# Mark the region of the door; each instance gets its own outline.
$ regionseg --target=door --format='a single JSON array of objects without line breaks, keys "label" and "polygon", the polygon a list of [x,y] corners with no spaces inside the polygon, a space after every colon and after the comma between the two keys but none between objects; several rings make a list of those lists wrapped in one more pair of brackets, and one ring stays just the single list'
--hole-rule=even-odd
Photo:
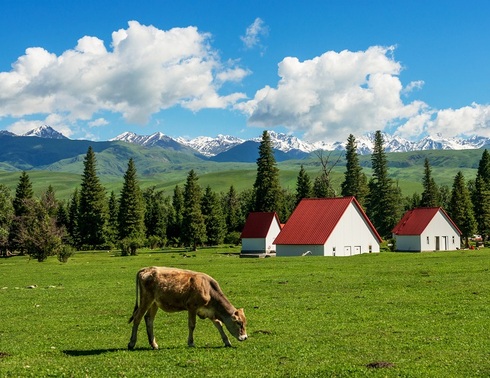
[{"label": "door", "polygon": [[344,256],[350,256],[352,255],[351,250],[351,246],[344,246]]},{"label": "door", "polygon": [[438,250],[436,251],[440,250],[440,238],[441,237],[437,236],[435,238],[435,250]]},{"label": "door", "polygon": [[354,255],[362,254],[361,253],[361,246],[354,246]]}]

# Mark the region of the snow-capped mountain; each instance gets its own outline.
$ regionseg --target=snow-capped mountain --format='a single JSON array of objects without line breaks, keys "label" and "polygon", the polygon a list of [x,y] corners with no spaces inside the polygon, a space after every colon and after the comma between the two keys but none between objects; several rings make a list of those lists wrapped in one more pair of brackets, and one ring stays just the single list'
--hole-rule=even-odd
[{"label": "snow-capped mountain", "polygon": [[61,133],[55,130],[51,127],[47,125],[44,125],[29,131],[21,136],[33,136],[42,138],[57,139],[69,139],[66,137]]},{"label": "snow-capped mountain", "polygon": [[209,157],[214,156],[220,153],[227,151],[232,148],[245,142],[245,140],[232,136],[219,134],[216,138],[214,138],[203,136],[191,139],[187,139],[180,137],[175,139],[180,143],[190,147],[201,153],[203,155]]},{"label": "snow-capped mountain", "polygon": [[[246,140],[228,135],[220,135],[213,137],[202,136],[191,139],[181,137],[173,138],[159,132],[149,135],[139,135],[132,132],[126,132],[114,138],[110,141],[122,141],[148,147],[155,146],[212,157],[236,148],[246,142],[261,142],[261,136]],[[402,152],[426,150],[453,150],[478,149],[490,144],[490,138],[479,136],[474,136],[467,138],[445,138],[439,134],[431,136],[427,136],[416,142],[388,134],[383,133],[385,152]],[[293,158],[297,158],[298,154],[310,153],[319,149],[329,151],[340,151],[345,150],[346,141],[341,142],[321,141],[312,143],[302,140],[295,136],[269,131],[271,142],[274,149],[286,153]],[[69,139],[49,126],[45,125],[25,133],[21,136],[35,136],[44,138]],[[359,154],[371,154],[374,147],[374,133],[369,133],[361,136],[356,136],[357,150]],[[16,136],[12,132],[1,130],[0,135]]]}]

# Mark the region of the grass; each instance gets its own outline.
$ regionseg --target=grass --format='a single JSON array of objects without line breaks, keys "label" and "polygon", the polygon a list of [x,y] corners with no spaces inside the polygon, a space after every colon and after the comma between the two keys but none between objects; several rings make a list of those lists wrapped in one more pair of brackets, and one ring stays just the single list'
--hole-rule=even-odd
[{"label": "grass", "polygon": [[[490,308],[490,250],[409,254],[385,253],[344,258],[316,257],[256,259],[238,259],[236,248],[202,250],[195,253],[177,251],[144,251],[133,257],[120,257],[112,252],[77,253],[64,265],[52,257],[42,264],[24,257],[0,259],[0,297],[2,321],[0,325],[0,377],[30,376],[119,377],[157,376],[168,377],[326,377],[473,377],[490,375],[490,340],[488,328],[488,316]],[[218,333],[209,320],[197,322],[194,349],[186,346],[187,318],[185,313],[168,314],[159,311],[155,323],[155,334],[161,350],[150,350],[142,325],[135,351],[126,351],[131,328],[127,322],[134,305],[134,280],[137,269],[150,265],[163,265],[203,271],[216,278],[233,305],[244,308],[248,319],[248,340],[242,343],[232,339],[233,348],[224,348]]]}]

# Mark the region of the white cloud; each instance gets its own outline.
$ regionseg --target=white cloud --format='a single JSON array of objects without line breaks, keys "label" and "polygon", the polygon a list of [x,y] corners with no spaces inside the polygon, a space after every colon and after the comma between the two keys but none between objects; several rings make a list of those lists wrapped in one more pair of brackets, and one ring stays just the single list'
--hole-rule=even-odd
[{"label": "white cloud", "polygon": [[293,131],[303,132],[306,139],[313,141],[322,140],[343,140],[351,133],[358,135],[375,130],[393,126],[393,123],[416,116],[427,106],[419,100],[405,105],[401,99],[403,87],[398,76],[402,69],[401,64],[392,57],[393,47],[373,46],[364,51],[354,52],[346,50],[338,53],[330,51],[318,57],[302,62],[293,57],[287,57],[280,62],[278,72],[280,79],[276,88],[267,86],[257,91],[253,99],[239,104],[235,107],[249,115],[249,123],[261,127],[270,127],[282,125]]},{"label": "white cloud", "polygon": [[70,137],[73,133],[71,129],[67,124],[66,120],[62,116],[58,114],[51,114],[43,119],[29,120],[24,119],[20,119],[9,125],[6,129],[18,135],[24,134],[32,130],[44,125],[48,125],[65,136]]},{"label": "white cloud", "polygon": [[439,133],[447,137],[458,136],[467,136],[476,135],[490,137],[490,105],[481,105],[474,103],[470,106],[466,106],[458,109],[444,109],[437,112],[435,119],[427,124],[427,132],[430,134],[434,134]]},{"label": "white cloud", "polygon": [[103,41],[95,37],[86,36],[80,39],[76,47],[57,56],[41,48],[28,48],[25,55],[18,58],[9,72],[0,72],[0,117],[8,116],[18,118],[38,114],[61,114],[72,123],[79,120],[90,121],[95,113],[105,111],[121,113],[128,122],[144,124],[152,114],[174,106],[181,106],[195,111],[205,108],[226,108],[246,95],[239,93],[230,93],[222,96],[219,91],[222,84],[228,81],[239,81],[250,72],[231,64],[222,64],[218,55],[209,45],[210,35],[198,31],[196,27],[174,28],[166,31],[131,21],[127,29],[120,29],[112,34],[111,50],[107,51]]},{"label": "white cloud", "polygon": [[246,48],[250,49],[260,44],[260,37],[268,35],[268,27],[266,26],[261,18],[256,18],[252,24],[247,27],[245,35],[240,37]]},{"label": "white cloud", "polygon": [[105,119],[103,118],[98,118],[90,122],[88,122],[88,125],[91,127],[97,127],[104,126],[110,123]]}]

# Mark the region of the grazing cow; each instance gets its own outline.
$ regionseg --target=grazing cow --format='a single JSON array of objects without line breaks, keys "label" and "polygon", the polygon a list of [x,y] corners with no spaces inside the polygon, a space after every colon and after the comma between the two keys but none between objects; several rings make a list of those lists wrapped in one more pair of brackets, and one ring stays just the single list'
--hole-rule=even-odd
[{"label": "grazing cow", "polygon": [[153,349],[158,349],[153,332],[153,323],[158,307],[167,312],[188,311],[188,346],[194,346],[193,334],[197,315],[202,319],[209,318],[217,328],[225,345],[230,348],[230,342],[222,327],[223,323],[231,334],[241,342],[247,339],[245,315],[243,309],[236,309],[224,295],[218,283],[211,277],[203,273],[196,272],[174,268],[160,267],[147,267],[140,270],[136,276],[136,303],[129,323],[133,322],[131,338],[127,349],[133,349],[137,340],[137,330],[143,316],[145,317],[146,328],[149,342]]}]

